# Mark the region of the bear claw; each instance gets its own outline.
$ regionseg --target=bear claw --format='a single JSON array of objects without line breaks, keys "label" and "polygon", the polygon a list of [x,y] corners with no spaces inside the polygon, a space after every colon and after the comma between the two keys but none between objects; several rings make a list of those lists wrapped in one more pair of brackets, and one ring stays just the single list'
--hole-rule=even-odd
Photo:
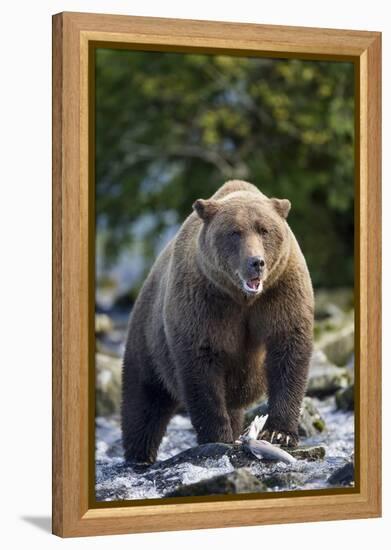
[{"label": "bear claw", "polygon": [[297,435],[288,432],[280,431],[265,429],[261,433],[257,439],[263,439],[268,441],[272,444],[274,442],[282,446],[291,447],[296,447],[298,443],[298,439]]}]

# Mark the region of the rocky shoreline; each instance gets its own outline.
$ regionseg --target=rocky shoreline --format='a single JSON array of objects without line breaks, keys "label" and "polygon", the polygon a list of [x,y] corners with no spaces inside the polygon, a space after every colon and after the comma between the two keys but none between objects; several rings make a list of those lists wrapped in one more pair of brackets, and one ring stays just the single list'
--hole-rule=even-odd
[{"label": "rocky shoreline", "polygon": [[[240,446],[221,444],[212,444],[197,446],[195,434],[188,416],[176,415],[171,421],[159,451],[158,460],[154,465],[143,468],[126,465],[122,458],[122,447],[120,437],[119,416],[108,419],[97,419],[96,488],[97,500],[111,500],[155,498],[179,495],[184,496],[196,484],[196,491],[205,491],[205,494],[215,494],[217,482],[225,487],[232,482],[232,473],[246,468],[248,485],[243,482],[243,476],[238,479],[239,486],[234,482],[231,492],[252,492],[250,488],[256,486],[260,491],[260,486],[254,483],[254,476],[261,484],[264,491],[278,491],[304,489],[314,489],[353,484],[353,466],[346,470],[352,462],[354,448],[353,427],[353,413],[336,410],[331,397],[326,402],[310,401],[328,426],[323,431],[311,436],[302,438],[300,447],[290,452],[298,461],[289,465],[278,462],[257,459]],[[336,475],[344,467],[341,478]],[[316,406],[320,405],[320,413]]]}]

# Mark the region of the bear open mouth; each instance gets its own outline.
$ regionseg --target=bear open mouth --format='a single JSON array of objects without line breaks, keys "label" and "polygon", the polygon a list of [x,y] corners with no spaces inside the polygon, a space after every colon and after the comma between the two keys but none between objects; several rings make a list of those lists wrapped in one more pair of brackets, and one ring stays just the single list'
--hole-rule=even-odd
[{"label": "bear open mouth", "polygon": [[256,293],[262,291],[263,285],[262,281],[260,277],[254,277],[256,278],[249,279],[245,281],[244,282],[244,287],[247,292]]}]

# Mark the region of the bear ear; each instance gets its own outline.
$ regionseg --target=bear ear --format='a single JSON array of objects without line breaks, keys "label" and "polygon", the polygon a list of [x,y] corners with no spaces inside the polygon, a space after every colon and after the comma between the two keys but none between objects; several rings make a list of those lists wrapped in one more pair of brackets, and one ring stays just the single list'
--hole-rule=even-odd
[{"label": "bear ear", "polygon": [[198,215],[202,220],[210,220],[214,216],[218,209],[218,205],[217,201],[213,200],[209,200],[197,199],[193,205],[193,209]]},{"label": "bear ear", "polygon": [[281,199],[273,198],[271,199],[270,199],[275,209],[280,215],[282,217],[285,219],[288,217],[289,212],[291,208],[291,204],[289,200],[287,199]]}]

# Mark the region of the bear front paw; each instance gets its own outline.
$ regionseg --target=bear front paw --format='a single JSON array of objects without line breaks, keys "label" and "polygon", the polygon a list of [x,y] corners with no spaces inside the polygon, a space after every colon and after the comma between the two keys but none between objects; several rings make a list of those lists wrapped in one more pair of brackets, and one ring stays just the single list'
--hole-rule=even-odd
[{"label": "bear front paw", "polygon": [[262,431],[257,439],[262,439],[270,442],[271,443],[278,444],[282,446],[289,447],[293,448],[297,446],[299,442],[299,438],[297,433],[288,431],[280,430],[274,430],[271,428],[267,428]]}]

